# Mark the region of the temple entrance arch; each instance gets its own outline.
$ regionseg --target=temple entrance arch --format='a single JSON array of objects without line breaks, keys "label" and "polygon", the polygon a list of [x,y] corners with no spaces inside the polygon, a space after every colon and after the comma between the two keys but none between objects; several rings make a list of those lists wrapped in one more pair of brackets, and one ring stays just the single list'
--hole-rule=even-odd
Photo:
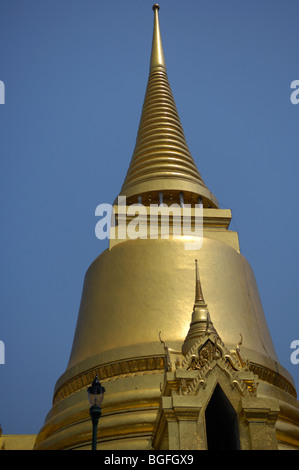
[{"label": "temple entrance arch", "polygon": [[219,384],[217,384],[210,400],[206,408],[205,413],[206,428],[207,444],[208,450],[240,450],[240,441],[239,432],[238,417],[236,412],[229,400],[223,391]]}]

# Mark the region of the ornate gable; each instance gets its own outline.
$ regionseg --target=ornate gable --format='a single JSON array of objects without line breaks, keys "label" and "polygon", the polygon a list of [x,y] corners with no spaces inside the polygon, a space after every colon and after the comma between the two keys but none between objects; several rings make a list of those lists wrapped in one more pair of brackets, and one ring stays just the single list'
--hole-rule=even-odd
[{"label": "ornate gable", "polygon": [[249,368],[249,362],[243,357],[240,348],[243,337],[234,350],[229,350],[223,342],[213,325],[206,305],[203,298],[197,268],[196,270],[196,298],[189,331],[182,348],[182,352],[171,350],[165,345],[166,365],[160,405],[153,437],[153,448],[159,450],[183,449],[195,450],[206,449],[210,446],[231,449],[277,449],[275,426],[279,411],[279,406],[276,400],[258,397],[258,377]]}]

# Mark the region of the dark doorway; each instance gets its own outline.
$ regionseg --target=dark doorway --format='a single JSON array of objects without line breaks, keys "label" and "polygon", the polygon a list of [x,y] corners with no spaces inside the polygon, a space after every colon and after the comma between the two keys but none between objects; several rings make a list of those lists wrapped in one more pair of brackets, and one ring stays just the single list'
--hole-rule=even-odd
[{"label": "dark doorway", "polygon": [[238,420],[237,414],[233,407],[220,386],[217,384],[205,412],[207,439],[208,450],[240,450],[240,445]]}]

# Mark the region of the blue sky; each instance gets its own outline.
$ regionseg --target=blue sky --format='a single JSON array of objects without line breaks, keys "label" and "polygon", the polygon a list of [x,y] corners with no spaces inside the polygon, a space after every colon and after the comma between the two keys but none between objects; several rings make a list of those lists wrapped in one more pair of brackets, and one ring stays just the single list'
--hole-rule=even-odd
[{"label": "blue sky", "polygon": [[[0,105],[1,259],[1,315],[0,338],[5,344],[5,364],[0,366],[0,420],[4,433],[37,433],[51,407],[54,385],[66,368],[73,340],[85,272],[93,260],[107,247],[107,242],[95,238],[95,208],[100,202],[112,203],[119,192],[133,152],[148,75],[153,25],[152,1],[38,0],[1,0],[0,5],[0,79],[5,85],[5,105]],[[299,5],[298,0],[225,0],[204,1],[200,0],[160,0],[160,22],[168,75],[189,147],[204,180],[223,208],[230,207],[233,215],[231,228],[238,230],[242,252],[254,270],[269,327],[280,362],[293,376],[299,391],[299,366],[291,363],[291,342],[299,338],[298,301],[298,164],[299,106],[291,103],[291,81],[299,79],[298,50],[299,31],[298,27]]]}]

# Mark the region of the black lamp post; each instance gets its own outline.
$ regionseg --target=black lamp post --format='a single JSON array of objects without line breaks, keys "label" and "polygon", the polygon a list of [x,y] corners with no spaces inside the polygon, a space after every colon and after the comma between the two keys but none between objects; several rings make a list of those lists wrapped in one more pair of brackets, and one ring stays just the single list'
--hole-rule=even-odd
[{"label": "black lamp post", "polygon": [[101,415],[101,407],[104,397],[105,388],[101,384],[96,374],[94,381],[91,386],[87,389],[89,401],[91,406],[90,407],[90,414],[92,422],[93,427],[92,442],[92,450],[96,450],[97,446],[97,433],[98,421]]}]

